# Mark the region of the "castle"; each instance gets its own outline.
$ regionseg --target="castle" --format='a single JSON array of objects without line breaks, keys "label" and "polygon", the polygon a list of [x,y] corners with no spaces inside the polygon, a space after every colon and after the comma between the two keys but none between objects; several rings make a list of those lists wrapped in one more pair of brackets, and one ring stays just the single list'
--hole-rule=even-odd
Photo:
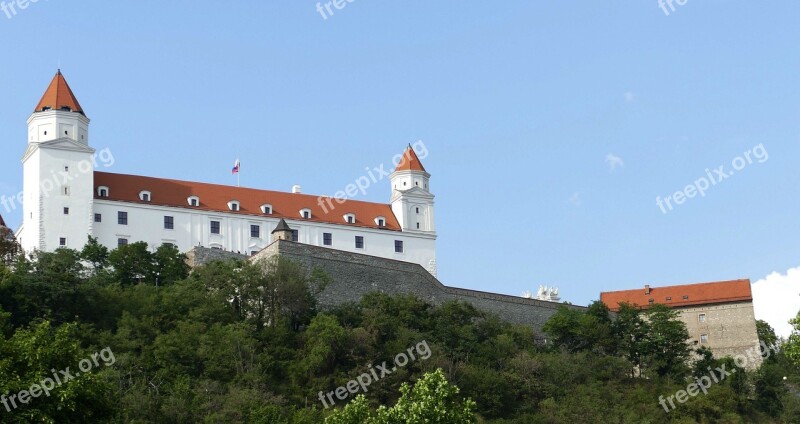
[{"label": "castle", "polygon": [[[52,251],[62,247],[81,249],[90,235],[110,249],[141,240],[153,247],[168,243],[189,254],[195,263],[236,254],[256,260],[282,254],[309,267],[320,267],[332,276],[332,284],[319,296],[323,308],[358,300],[370,290],[396,294],[411,293],[435,305],[450,300],[463,300],[512,322],[540,328],[559,307],[557,289],[541,287],[536,297],[529,293],[520,297],[443,286],[436,277],[434,197],[430,189],[430,177],[412,146],[406,148],[389,177],[391,186],[390,203],[375,203],[306,195],[296,186],[291,193],[96,171],[98,153],[89,144],[89,119],[59,70],[28,120],[27,148],[23,156],[23,217],[15,238],[26,251]],[[749,280],[711,284],[601,293],[601,300],[615,311],[621,301],[646,306],[653,303],[665,303],[678,309],[694,341],[722,355],[734,354],[757,343]]]},{"label": "castle", "polygon": [[23,189],[24,196],[22,224],[15,236],[25,251],[51,251],[61,247],[81,249],[90,235],[109,248],[140,241],[156,247],[168,242],[185,252],[197,245],[253,255],[271,243],[269,233],[282,218],[288,220],[294,230],[293,240],[308,244],[416,263],[436,276],[434,197],[430,190],[430,177],[410,144],[389,177],[392,188],[391,200],[388,204],[304,195],[297,186],[290,193],[95,171],[98,155],[89,142],[89,119],[59,69],[28,120],[28,145],[22,159],[24,176]]}]

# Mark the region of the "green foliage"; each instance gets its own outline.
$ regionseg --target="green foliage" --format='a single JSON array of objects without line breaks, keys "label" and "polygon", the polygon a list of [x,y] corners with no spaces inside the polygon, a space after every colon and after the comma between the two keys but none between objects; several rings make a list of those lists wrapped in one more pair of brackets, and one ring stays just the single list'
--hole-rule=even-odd
[{"label": "green foliage", "polygon": [[460,389],[448,383],[442,370],[438,369],[434,372],[425,374],[412,388],[408,383],[403,383],[400,389],[402,395],[396,405],[390,408],[382,405],[376,412],[370,411],[366,398],[362,394],[344,408],[335,412],[324,420],[326,424],[468,424],[477,422],[474,412],[476,404],[469,399],[461,401],[457,398]]},{"label": "green foliage", "polygon": [[[699,361],[688,370],[681,342],[685,330],[670,312],[655,308],[645,313],[625,304],[614,317],[603,304],[595,303],[585,312],[561,308],[547,325],[549,345],[536,343],[544,338],[529,327],[511,325],[466,303],[450,302],[434,307],[415,297],[369,293],[361,301],[318,313],[315,298],[329,280],[323,273],[283,259],[259,263],[233,261],[212,263],[187,273],[183,256],[166,244],[153,252],[144,244],[125,246],[106,253],[91,239],[82,251],[62,250],[16,258],[10,266],[0,266],[0,390],[17,391],[28,387],[52,369],[72,367],[88,354],[110,346],[117,362],[58,388],[59,396],[41,397],[10,414],[0,415],[0,422],[265,423],[308,424],[350,422],[474,422],[515,423],[598,422],[800,422],[800,376],[791,357],[779,352],[754,374],[741,371],[667,414],[658,404],[659,397],[672,395],[712,367],[734,365],[700,350]],[[318,398],[385,363],[391,371],[365,388],[349,404],[337,397],[332,409]],[[427,347],[405,366],[392,369],[397,354],[420,346]]]},{"label": "green foliage", "polygon": [[95,273],[103,271],[108,266],[109,256],[109,252],[108,248],[98,242],[98,239],[88,235],[88,241],[80,253],[80,258],[89,263]]},{"label": "green foliage", "polygon": [[[69,324],[54,328],[46,321],[27,329],[18,329],[10,339],[0,338],[0,394],[6,394],[6,404],[0,408],[0,421],[7,423],[18,423],[39,422],[50,423],[73,422],[97,422],[106,420],[113,416],[113,391],[110,383],[106,377],[109,369],[94,369],[90,372],[82,373],[69,381],[60,371],[65,371],[71,375],[78,375],[78,364],[82,359],[90,358],[90,351],[81,348],[76,341],[77,325]],[[7,398],[29,390],[35,385],[51,388],[49,395],[42,393],[23,404],[18,396],[14,400]],[[64,384],[55,384],[62,379]]]}]

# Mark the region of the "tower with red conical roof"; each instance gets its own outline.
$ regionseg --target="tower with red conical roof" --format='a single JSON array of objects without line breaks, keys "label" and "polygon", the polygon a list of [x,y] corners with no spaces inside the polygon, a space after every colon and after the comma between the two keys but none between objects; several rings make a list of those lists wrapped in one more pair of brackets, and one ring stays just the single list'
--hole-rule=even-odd
[{"label": "tower with red conical roof", "polygon": [[92,234],[92,215],[94,172],[93,150],[89,145],[89,120],[60,70],[53,78],[41,99],[28,119],[28,133],[27,148],[22,158],[24,191],[22,225],[17,233],[20,244],[28,251],[35,250],[52,251],[60,247],[80,249],[87,242],[87,234]]},{"label": "tower with red conical roof", "polygon": [[[434,218],[434,196],[430,190],[430,175],[425,169],[415,149],[410,144],[403,154],[390,178],[392,189],[391,203],[392,209],[403,231],[417,234],[435,240],[436,236]],[[428,270],[436,276],[436,263],[434,257],[427,266]]]}]

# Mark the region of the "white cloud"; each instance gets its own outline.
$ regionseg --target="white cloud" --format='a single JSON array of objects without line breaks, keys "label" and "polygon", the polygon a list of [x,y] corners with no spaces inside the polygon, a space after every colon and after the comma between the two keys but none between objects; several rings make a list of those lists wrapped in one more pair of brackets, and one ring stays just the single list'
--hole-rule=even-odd
[{"label": "white cloud", "polygon": [[624,164],[623,159],[613,154],[609,153],[610,154],[607,154],[605,159],[607,164],[609,165],[609,169],[612,173],[614,171],[619,167],[624,167]]},{"label": "white cloud", "polygon": [[576,192],[569,198],[569,202],[574,205],[576,206],[580,206],[581,204],[580,192]]},{"label": "white cloud", "polygon": [[752,284],[755,314],[756,318],[768,322],[775,330],[778,337],[789,337],[792,328],[788,321],[796,316],[800,310],[800,267],[788,269],[786,274],[774,272]]},{"label": "white cloud", "polygon": [[624,93],[624,97],[626,102],[632,102],[636,100],[636,96],[635,93],[629,91]]}]

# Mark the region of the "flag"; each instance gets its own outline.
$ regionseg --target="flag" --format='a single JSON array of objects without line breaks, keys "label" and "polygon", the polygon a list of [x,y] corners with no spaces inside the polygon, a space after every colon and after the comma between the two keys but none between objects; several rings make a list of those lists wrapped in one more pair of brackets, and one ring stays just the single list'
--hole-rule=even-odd
[{"label": "flag", "polygon": [[238,174],[240,170],[240,163],[239,159],[237,159],[232,170],[232,174]]}]

